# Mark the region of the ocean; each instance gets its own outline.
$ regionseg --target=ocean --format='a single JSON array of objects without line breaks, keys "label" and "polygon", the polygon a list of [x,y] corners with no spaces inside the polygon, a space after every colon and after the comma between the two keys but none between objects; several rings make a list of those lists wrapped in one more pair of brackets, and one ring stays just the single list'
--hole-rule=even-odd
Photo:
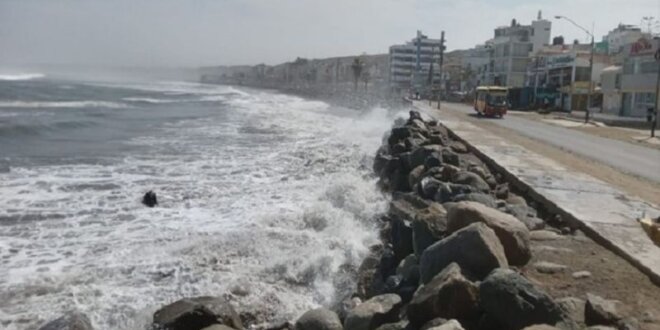
[{"label": "ocean", "polygon": [[[33,329],[69,310],[79,310],[88,315],[97,329],[146,329],[156,309],[179,298],[203,295],[225,296],[238,307],[267,319],[292,320],[310,308],[329,304],[354,289],[354,272],[378,238],[376,222],[387,206],[386,197],[379,191],[371,171],[372,159],[396,113],[379,108],[352,110],[275,92],[186,82],[102,82],[53,80],[41,75],[0,76],[0,326],[4,329]],[[139,200],[149,189],[157,193],[159,206],[147,209]]]}]

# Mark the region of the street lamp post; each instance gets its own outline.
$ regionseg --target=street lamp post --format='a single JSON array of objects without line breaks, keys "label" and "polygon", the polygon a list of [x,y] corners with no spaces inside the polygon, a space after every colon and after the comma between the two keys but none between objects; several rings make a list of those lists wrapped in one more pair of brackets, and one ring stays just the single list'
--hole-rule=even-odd
[{"label": "street lamp post", "polygon": [[594,49],[594,37],[593,33],[584,28],[569,18],[565,16],[558,15],[554,17],[557,19],[564,19],[568,21],[586,33],[591,37],[590,49],[589,70],[589,87],[587,97],[587,104],[585,114],[585,123],[589,123],[590,112],[589,108],[591,104],[592,99],[593,75]]}]

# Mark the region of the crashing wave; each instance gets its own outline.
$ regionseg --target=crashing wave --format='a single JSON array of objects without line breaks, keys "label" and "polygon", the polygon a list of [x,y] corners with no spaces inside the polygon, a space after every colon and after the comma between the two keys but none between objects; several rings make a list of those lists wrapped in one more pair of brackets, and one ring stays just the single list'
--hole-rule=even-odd
[{"label": "crashing wave", "polygon": [[20,74],[0,74],[0,81],[17,81],[30,80],[44,78],[45,76],[44,74],[38,73],[22,73]]},{"label": "crashing wave", "polygon": [[0,108],[128,108],[129,106],[125,104],[105,101],[49,101],[45,102],[37,101],[0,101]]}]

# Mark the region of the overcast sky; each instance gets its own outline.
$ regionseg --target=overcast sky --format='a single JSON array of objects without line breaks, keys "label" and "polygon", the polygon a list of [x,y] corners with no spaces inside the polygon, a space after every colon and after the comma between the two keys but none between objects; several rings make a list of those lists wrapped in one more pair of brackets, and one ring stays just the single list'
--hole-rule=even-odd
[{"label": "overcast sky", "polygon": [[389,45],[411,39],[418,28],[431,37],[439,37],[440,31],[445,29],[448,49],[468,48],[493,36],[493,27],[510,24],[512,17],[527,25],[541,9],[545,18],[553,20],[552,36],[564,35],[568,41],[578,38],[584,42],[587,36],[569,23],[552,19],[554,15],[566,15],[588,28],[594,23],[597,39],[619,23],[640,24],[642,16],[660,17],[660,0],[319,0],[17,0],[0,0],[0,67],[38,63],[86,65],[193,66],[199,65],[277,63],[299,57],[316,58],[343,55],[386,53]]}]

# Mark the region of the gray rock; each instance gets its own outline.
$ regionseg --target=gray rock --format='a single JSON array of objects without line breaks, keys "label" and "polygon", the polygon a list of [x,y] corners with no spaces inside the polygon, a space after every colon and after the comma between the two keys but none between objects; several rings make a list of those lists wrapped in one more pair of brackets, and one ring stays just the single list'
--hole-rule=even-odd
[{"label": "gray rock", "polygon": [[226,325],[239,330],[243,329],[242,323],[238,315],[232,306],[225,299],[214,297],[197,297],[195,298],[185,298],[163,307],[154,313],[153,321],[155,325],[168,330],[198,330],[216,324]]},{"label": "gray rock", "polygon": [[39,330],[92,330],[93,328],[89,319],[85,314],[78,312],[70,312],[58,318],[47,323],[39,328]]},{"label": "gray rock", "polygon": [[521,329],[527,326],[538,324],[545,324],[554,325],[566,321],[559,306],[544,292],[537,288],[522,276],[512,270],[504,269],[496,269],[480,284],[480,298],[481,306],[487,314],[491,316],[508,329]]},{"label": "gray rock", "polygon": [[454,183],[468,185],[474,188],[478,191],[487,192],[491,189],[487,182],[478,175],[474,173],[465,171],[460,171],[453,176],[451,181]]},{"label": "gray rock", "polygon": [[428,283],[420,287],[415,293],[407,308],[407,312],[408,318],[412,325],[417,327],[421,326],[437,317],[449,319],[455,318],[459,319],[475,317],[478,313],[478,301],[479,297],[478,286],[466,278],[459,265],[455,263],[452,263],[437,275]]},{"label": "gray rock", "polygon": [[519,205],[523,205],[527,206],[527,204],[524,198],[520,196],[515,195],[511,193],[509,193],[509,195],[506,201],[508,204]]},{"label": "gray rock", "polygon": [[527,217],[522,219],[518,219],[529,229],[527,230],[534,231],[541,230],[546,227],[545,226],[545,222],[541,219],[537,217],[533,217],[529,216]]},{"label": "gray rock", "polygon": [[575,279],[583,279],[591,277],[593,275],[588,271],[579,271],[572,273],[572,277]]},{"label": "gray rock", "polygon": [[468,152],[468,148],[462,142],[458,141],[453,141],[450,145],[451,150],[457,153],[461,154],[466,153]]},{"label": "gray rock", "polygon": [[413,251],[418,257],[429,246],[438,241],[447,235],[447,212],[442,205],[436,202],[432,202],[429,207],[419,210],[412,224],[413,238]]},{"label": "gray rock", "polygon": [[423,165],[421,165],[416,167],[409,173],[408,180],[409,186],[412,187],[419,182],[425,169]]},{"label": "gray rock", "polygon": [[593,325],[616,325],[618,321],[622,319],[622,316],[619,312],[616,305],[617,301],[605,299],[599,296],[593,294],[587,293],[587,300],[585,308],[585,323],[590,326]]},{"label": "gray rock", "polygon": [[447,149],[443,149],[441,152],[442,158],[442,162],[456,167],[460,166],[460,161],[459,156],[455,153]]},{"label": "gray rock", "polygon": [[552,326],[544,324],[539,324],[541,325],[534,325],[526,327],[522,330],[559,330],[559,328]]},{"label": "gray rock", "polygon": [[404,320],[405,321],[401,321],[394,323],[390,323],[379,326],[376,330],[403,330],[408,328],[408,322]]},{"label": "gray rock", "polygon": [[295,330],[343,330],[342,324],[337,314],[332,311],[325,308],[320,308],[311,310],[303,314],[295,323]]},{"label": "gray rock", "polygon": [[403,282],[407,284],[416,286],[419,282],[419,263],[418,258],[415,254],[411,254],[403,259],[397,267],[395,273],[403,278]]},{"label": "gray rock", "polygon": [[542,220],[536,217],[536,211],[530,208],[524,204],[506,204],[504,211],[505,212],[512,215],[518,219],[526,225],[529,230],[539,230],[545,228],[545,222]]},{"label": "gray rock", "polygon": [[527,263],[531,257],[529,232],[525,225],[511,215],[503,213],[479,203],[473,202],[459,202],[449,210],[447,216],[447,227],[450,233],[476,222],[482,223],[494,230],[504,249],[509,264],[516,265],[523,265]]},{"label": "gray rock", "polygon": [[433,154],[441,151],[443,146],[437,145],[426,145],[413,150],[410,156],[410,165],[413,169],[421,165],[425,165],[426,158]]},{"label": "gray rock", "polygon": [[441,325],[427,329],[430,330],[465,330],[457,320],[451,320]]},{"label": "gray rock", "polygon": [[344,325],[344,330],[372,330],[384,324],[396,322],[399,311],[402,305],[402,300],[397,294],[384,294],[372,298],[355,307],[347,316]]},{"label": "gray rock", "polygon": [[451,263],[456,262],[463,269],[480,278],[484,278],[492,269],[509,266],[502,246],[494,231],[484,224],[480,223],[474,223],[433,244],[424,251],[420,259],[420,273],[422,282],[427,283],[441,271]]},{"label": "gray rock", "polygon": [[434,199],[434,198],[438,191],[441,186],[446,184],[435,178],[429,176],[421,179],[419,183],[419,192],[422,197],[430,199]]},{"label": "gray rock", "polygon": [[236,329],[223,325],[215,324],[210,326],[209,326],[202,329],[203,330],[234,330]]},{"label": "gray rock", "polygon": [[454,203],[455,202],[468,201],[477,202],[491,208],[497,208],[497,200],[489,194],[481,193],[470,193],[457,195],[453,198]]},{"label": "gray rock", "polygon": [[572,320],[580,324],[584,324],[585,304],[587,303],[582,299],[574,297],[566,297],[555,300],[565,314]]},{"label": "gray rock", "polygon": [[539,262],[534,263],[534,267],[539,273],[548,274],[553,274],[565,272],[568,268],[567,266],[550,262],[541,261]]},{"label": "gray rock", "polygon": [[534,230],[529,233],[530,237],[531,240],[536,241],[548,241],[562,239],[563,237],[561,235],[551,231],[547,230]]},{"label": "gray rock", "polygon": [[427,330],[441,325],[447,323],[448,320],[441,318],[438,317],[431,320],[424,324],[419,330]]}]

